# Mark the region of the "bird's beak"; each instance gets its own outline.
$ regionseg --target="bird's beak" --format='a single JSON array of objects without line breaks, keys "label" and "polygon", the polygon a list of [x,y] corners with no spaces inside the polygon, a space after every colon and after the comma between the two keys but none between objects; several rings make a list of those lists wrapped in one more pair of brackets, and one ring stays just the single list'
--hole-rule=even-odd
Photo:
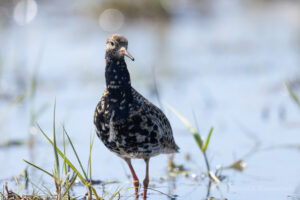
[{"label": "bird's beak", "polygon": [[126,56],[132,60],[133,62],[135,60],[133,56],[124,48],[123,49],[122,47],[121,52],[124,56]]}]

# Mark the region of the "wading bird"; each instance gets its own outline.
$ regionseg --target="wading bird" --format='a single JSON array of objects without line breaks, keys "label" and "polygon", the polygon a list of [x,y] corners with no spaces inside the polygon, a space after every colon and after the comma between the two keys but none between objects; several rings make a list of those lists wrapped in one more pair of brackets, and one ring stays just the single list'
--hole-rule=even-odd
[{"label": "wading bird", "polygon": [[149,159],[154,156],[164,153],[173,153],[178,152],[179,148],[176,144],[173,137],[172,129],[168,120],[162,111],[135,90],[131,85],[130,75],[128,71],[124,56],[129,58],[134,62],[134,58],[127,52],[128,41],[125,37],[119,34],[113,34],[106,40],[106,51],[105,56],[106,66],[105,70],[106,88],[102,97],[96,108],[94,116],[94,122],[97,134],[107,148],[125,160],[128,165],[132,175],[135,188],[135,194],[138,198],[139,181],[133,168],[131,163],[131,159],[144,159],[146,166],[146,174],[143,182],[144,188],[143,198],[146,199],[147,189],[149,182]]}]

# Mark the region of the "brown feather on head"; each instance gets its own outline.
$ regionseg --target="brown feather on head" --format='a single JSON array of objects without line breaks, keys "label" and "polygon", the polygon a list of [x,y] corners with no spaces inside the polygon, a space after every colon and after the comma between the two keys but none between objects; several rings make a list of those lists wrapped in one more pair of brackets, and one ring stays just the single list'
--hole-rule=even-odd
[{"label": "brown feather on head", "polygon": [[113,34],[109,36],[106,43],[106,58],[109,59],[109,58],[114,59],[121,59],[125,57],[123,56],[126,56],[132,60],[133,61],[134,61],[134,57],[130,55],[131,54],[127,52],[128,42],[128,41],[123,35],[119,34]]}]

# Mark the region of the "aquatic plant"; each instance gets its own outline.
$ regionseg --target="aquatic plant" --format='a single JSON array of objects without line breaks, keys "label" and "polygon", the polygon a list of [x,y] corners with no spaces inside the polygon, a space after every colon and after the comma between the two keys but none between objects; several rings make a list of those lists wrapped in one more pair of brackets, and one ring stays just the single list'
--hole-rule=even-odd
[{"label": "aquatic plant", "polygon": [[212,182],[215,182],[217,186],[221,181],[219,178],[220,176],[220,174],[212,172],[211,169],[209,161],[206,154],[209,143],[214,129],[213,125],[211,128],[206,139],[203,139],[200,134],[192,124],[184,117],[177,111],[172,107],[169,105],[167,105],[167,106],[188,128],[201,152],[204,158],[207,170],[207,172],[206,172],[209,178],[207,189],[207,193],[206,197],[209,198],[210,198],[210,191]]},{"label": "aquatic plant", "polygon": [[[53,178],[55,184],[56,190],[56,195],[52,195],[53,198],[58,199],[62,199],[70,196],[69,191],[76,179],[78,177],[83,184],[87,187],[88,191],[88,199],[92,199],[92,194],[98,199],[102,199],[98,195],[95,189],[92,185],[92,177],[91,156],[93,145],[93,137],[91,137],[89,152],[88,167],[87,173],[83,167],[82,163],[72,142],[66,130],[63,125],[63,151],[60,150],[57,145],[56,135],[55,114],[56,107],[54,104],[53,127],[53,140],[51,140],[38,124],[37,125],[42,134],[53,147],[53,151],[55,159],[54,168],[52,173],[26,160],[23,160],[33,167],[39,170],[45,174]],[[66,145],[65,136],[66,136],[70,144],[78,162],[80,166],[81,172],[75,166],[66,155]],[[61,171],[60,159],[60,156],[63,161],[63,170]],[[68,168],[71,168],[73,172],[72,176]]]},{"label": "aquatic plant", "polygon": [[210,166],[209,161],[208,161],[206,152],[212,135],[214,129],[213,125],[211,128],[205,141],[201,136],[200,135],[200,134],[192,124],[184,117],[177,111],[172,107],[169,105],[167,105],[167,107],[188,127],[190,131],[193,136],[196,143],[202,153],[204,157],[208,173],[210,172]]}]

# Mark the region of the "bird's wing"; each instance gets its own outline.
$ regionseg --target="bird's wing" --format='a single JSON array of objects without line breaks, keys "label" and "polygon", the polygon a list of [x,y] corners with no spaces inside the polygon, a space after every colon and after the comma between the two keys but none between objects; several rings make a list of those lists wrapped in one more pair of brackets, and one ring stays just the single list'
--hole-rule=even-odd
[{"label": "bird's wing", "polygon": [[153,123],[153,126],[157,126],[159,131],[158,132],[162,138],[164,143],[167,148],[174,150],[177,152],[179,149],[174,140],[173,135],[172,129],[169,121],[163,112],[139,93],[133,88],[132,87],[132,91],[133,99],[137,102],[134,102],[138,105],[138,109],[135,111],[139,113],[144,113],[144,117],[145,116],[148,123]]},{"label": "bird's wing", "polygon": [[97,106],[95,110],[94,117],[94,123],[96,127],[96,131],[98,136],[100,136],[100,134],[107,134],[109,131],[108,121],[107,118],[109,118],[109,113],[107,112],[106,114],[105,109],[105,100],[108,93],[108,92],[106,89],[102,96],[100,101]]}]

